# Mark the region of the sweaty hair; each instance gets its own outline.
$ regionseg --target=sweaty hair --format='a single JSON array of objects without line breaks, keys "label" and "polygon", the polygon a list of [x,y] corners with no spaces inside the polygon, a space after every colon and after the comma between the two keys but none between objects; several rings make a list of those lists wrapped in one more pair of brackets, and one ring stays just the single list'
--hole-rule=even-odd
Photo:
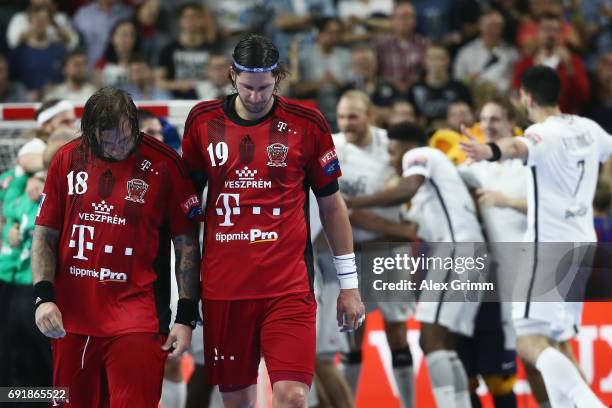
[{"label": "sweaty hair", "polygon": [[561,81],[556,71],[551,68],[544,66],[535,66],[525,71],[521,76],[520,80],[522,89],[530,94],[540,107],[552,107],[558,105],[561,91]]},{"label": "sweaty hair", "polygon": [[[278,63],[278,66],[271,72],[276,81],[277,86],[287,75],[289,71],[281,64],[279,52],[276,46],[267,38],[263,36],[251,34],[239,41],[235,47],[232,55],[233,59],[232,64],[233,69],[237,75],[244,72],[235,66],[234,61],[240,65],[249,68],[262,68],[269,67]],[[230,74],[230,80],[235,87],[234,82]]]},{"label": "sweaty hair", "polygon": [[119,128],[124,119],[128,122],[129,130],[137,145],[142,137],[139,128],[138,111],[133,101],[128,93],[122,90],[110,87],[104,87],[99,90],[90,97],[85,104],[81,124],[81,130],[85,147],[94,155],[101,158],[106,158],[103,153],[98,137],[99,133],[105,130]]},{"label": "sweaty hair", "polygon": [[388,138],[391,140],[397,140],[406,143],[414,144],[418,146],[425,146],[427,143],[427,137],[425,132],[423,128],[413,123],[405,122],[401,122],[390,127],[388,131]]}]

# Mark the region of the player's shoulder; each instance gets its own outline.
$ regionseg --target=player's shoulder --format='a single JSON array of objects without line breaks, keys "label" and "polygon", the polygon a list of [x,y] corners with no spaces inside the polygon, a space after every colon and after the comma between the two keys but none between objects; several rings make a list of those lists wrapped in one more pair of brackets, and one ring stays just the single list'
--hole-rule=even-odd
[{"label": "player's shoulder", "polygon": [[179,154],[173,149],[161,141],[153,137],[143,133],[141,141],[140,150],[141,154],[142,154],[155,158],[159,160],[170,160],[174,162],[180,162],[181,158]]},{"label": "player's shoulder", "polygon": [[311,104],[307,102],[288,99],[281,96],[277,96],[277,108],[281,111],[279,116],[291,121],[295,121],[299,123],[316,126],[321,131],[325,133],[331,133],[327,121],[319,110]]},{"label": "player's shoulder", "polygon": [[195,121],[200,121],[209,119],[214,116],[223,114],[223,102],[222,98],[217,100],[208,100],[199,102],[191,108],[185,126],[187,128]]},{"label": "player's shoulder", "polygon": [[83,140],[82,136],[74,139],[60,147],[56,153],[55,152],[54,158],[62,158],[71,155],[74,150],[80,149],[83,145]]}]

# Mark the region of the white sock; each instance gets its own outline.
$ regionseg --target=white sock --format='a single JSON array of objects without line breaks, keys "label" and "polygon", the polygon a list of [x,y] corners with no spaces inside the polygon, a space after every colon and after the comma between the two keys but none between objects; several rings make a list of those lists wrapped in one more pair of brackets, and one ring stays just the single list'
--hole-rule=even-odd
[{"label": "white sock", "polygon": [[451,360],[454,378],[455,398],[455,408],[471,408],[471,402],[469,390],[469,385],[467,375],[464,367],[456,351],[452,350],[449,353]]},{"label": "white sock", "polygon": [[414,389],[413,370],[412,366],[404,366],[402,367],[393,367],[393,373],[398,389],[400,396],[401,404],[402,408],[414,408]]},{"label": "white sock", "polygon": [[352,391],[353,397],[356,397],[356,392],[360,374],[362,363],[355,364],[343,363],[343,373]]},{"label": "white sock", "polygon": [[161,404],[162,408],[184,408],[186,404],[187,391],[187,387],[186,382],[182,381],[178,383],[165,379],[163,381],[162,387]]},{"label": "white sock", "polygon": [[[605,407],[585,382],[572,362],[563,354],[552,347],[548,347],[540,353],[535,365],[542,375],[548,392],[550,387],[552,393],[559,392],[563,393],[576,407],[605,408]],[[551,399],[551,405],[555,402]]]},{"label": "white sock", "polygon": [[434,352],[427,354],[425,358],[433,390],[432,390],[438,407],[451,408],[455,406],[455,392],[453,368],[451,361],[450,352],[447,350],[439,350]]}]

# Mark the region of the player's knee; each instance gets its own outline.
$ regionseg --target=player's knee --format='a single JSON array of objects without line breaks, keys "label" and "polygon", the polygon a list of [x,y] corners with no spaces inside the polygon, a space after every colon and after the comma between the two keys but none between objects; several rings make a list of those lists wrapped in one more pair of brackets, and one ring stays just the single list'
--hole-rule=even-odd
[{"label": "player's knee", "polygon": [[226,387],[220,386],[221,396],[222,394],[223,403],[225,408],[254,408],[256,401],[256,396],[254,387],[246,385],[242,388],[238,389],[238,387]]},{"label": "player's knee", "polygon": [[356,351],[351,351],[347,353],[343,353],[341,359],[343,364],[353,365],[362,363],[362,355],[361,350],[354,350]]},{"label": "player's knee", "polygon": [[516,350],[519,355],[525,360],[533,364],[534,366],[540,353],[545,349],[550,346],[548,341],[545,336],[541,335],[531,335],[527,336],[518,336],[516,344]]},{"label": "player's knee", "polygon": [[303,408],[307,406],[308,394],[307,388],[292,384],[286,384],[279,387],[275,387],[274,394],[274,399],[278,402],[276,406],[284,408]]},{"label": "player's knee", "polygon": [[495,397],[507,395],[513,392],[513,388],[516,382],[516,375],[512,374],[513,375],[490,375],[484,376],[484,380],[490,393]]}]

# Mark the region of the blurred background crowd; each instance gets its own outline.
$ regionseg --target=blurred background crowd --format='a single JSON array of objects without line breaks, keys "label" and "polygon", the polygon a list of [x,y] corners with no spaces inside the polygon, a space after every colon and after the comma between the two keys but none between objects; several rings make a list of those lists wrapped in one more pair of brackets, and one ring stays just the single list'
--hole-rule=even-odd
[{"label": "blurred background crowd", "polygon": [[[555,68],[563,78],[562,110],[591,117],[612,132],[612,0],[234,0],[189,2],[170,0],[4,0],[0,6],[0,102],[39,102],[60,97],[82,103],[100,86],[116,86],[128,90],[136,100],[211,99],[232,91],[226,75],[233,47],[242,34],[257,32],[269,36],[278,46],[292,74],[281,90],[286,96],[314,100],[336,131],[335,108],[339,96],[347,89],[360,89],[368,93],[377,109],[377,123],[383,126],[395,120],[411,119],[433,129],[443,122],[452,128],[495,94],[514,95],[521,72],[537,63]],[[448,113],[448,107],[456,102],[455,109]]]}]

